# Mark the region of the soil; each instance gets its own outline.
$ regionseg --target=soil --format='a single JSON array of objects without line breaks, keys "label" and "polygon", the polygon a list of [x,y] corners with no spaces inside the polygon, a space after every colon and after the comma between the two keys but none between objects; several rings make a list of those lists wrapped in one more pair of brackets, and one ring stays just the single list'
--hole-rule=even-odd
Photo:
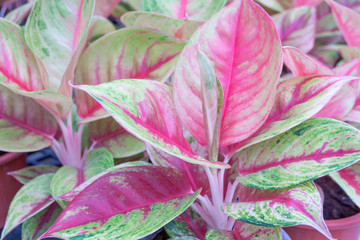
[{"label": "soil", "polygon": [[324,195],[324,209],[323,211],[325,220],[329,220],[338,219],[349,217],[360,213],[360,210],[355,204],[339,186],[328,176],[324,176],[314,181],[316,183],[323,189]]}]

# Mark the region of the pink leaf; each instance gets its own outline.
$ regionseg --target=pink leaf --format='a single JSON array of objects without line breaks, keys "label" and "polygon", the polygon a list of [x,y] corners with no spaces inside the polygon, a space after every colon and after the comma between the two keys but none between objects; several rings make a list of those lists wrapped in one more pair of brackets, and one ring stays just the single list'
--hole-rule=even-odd
[{"label": "pink leaf", "polygon": [[310,6],[314,7],[316,6],[324,0],[293,0],[293,5],[294,7],[305,6]]},{"label": "pink leaf", "polygon": [[96,0],[94,12],[94,15],[99,15],[104,17],[108,17],[111,13],[114,8],[115,8],[117,4],[121,2],[123,0]]},{"label": "pink leaf", "polygon": [[350,47],[360,47],[360,30],[358,25],[360,21],[360,15],[356,12],[355,11],[336,2],[331,0],[326,0],[326,2],[331,6],[336,21],[346,41]]},{"label": "pink leaf", "polygon": [[220,145],[225,145],[237,142],[246,138],[256,131],[264,122],[271,108],[275,95],[275,86],[280,74],[282,62],[280,39],[270,18],[259,6],[249,0],[234,0],[208,21],[193,35],[181,55],[175,74],[174,94],[176,107],[184,124],[199,143],[205,146],[206,140],[200,91],[201,87],[199,66],[197,61],[196,54],[199,47],[214,64],[216,74],[222,86],[224,94],[224,99],[222,115]]}]

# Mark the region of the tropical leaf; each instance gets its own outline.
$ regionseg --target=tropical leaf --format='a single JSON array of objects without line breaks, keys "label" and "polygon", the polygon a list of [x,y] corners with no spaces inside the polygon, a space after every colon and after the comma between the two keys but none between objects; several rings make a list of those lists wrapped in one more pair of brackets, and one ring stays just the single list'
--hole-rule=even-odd
[{"label": "tropical leaf", "polygon": [[349,62],[355,59],[360,58],[360,48],[358,47],[343,47],[339,50],[342,57],[346,62]]},{"label": "tropical leaf", "polygon": [[206,234],[205,239],[206,240],[235,240],[237,239],[233,234],[231,231],[220,230],[216,229],[209,229]]},{"label": "tropical leaf", "polygon": [[184,19],[177,19],[165,16],[160,14],[147,12],[128,12],[121,17],[121,21],[128,27],[143,28],[157,31],[171,37],[180,39],[184,41],[188,40],[191,36],[203,23],[203,22]]},{"label": "tropical leaf", "polygon": [[49,76],[49,90],[59,91],[66,96],[71,97],[71,89],[68,85],[68,81],[72,80],[77,60],[84,46],[94,6],[94,0],[75,0],[67,1],[45,0],[36,1],[25,26],[25,35],[26,41],[30,48],[40,59],[43,63]]},{"label": "tropical leaf", "polygon": [[308,225],[315,228],[329,239],[334,239],[329,232],[323,218],[322,210],[322,203],[320,195],[314,183],[310,182],[293,188],[277,190],[260,190],[241,186],[239,198],[239,203],[235,203],[227,204],[224,208],[224,212],[230,216],[240,221],[261,226],[272,227],[281,227],[299,225]]},{"label": "tropical leaf", "polygon": [[[83,84],[94,85],[119,79],[125,79],[129,78],[157,80],[162,81],[167,79],[174,69],[177,58],[184,45],[178,40],[172,39],[154,31],[142,29],[121,29],[102,38],[92,44],[82,55],[77,68],[75,79],[75,84]],[[82,91],[75,91],[75,100],[77,104],[77,108],[80,118],[93,120],[103,118],[108,115],[95,100]]]},{"label": "tropical leaf", "polygon": [[43,237],[56,237],[65,238],[76,237],[80,238],[113,239],[137,239],[153,232],[177,216],[187,208],[196,198],[199,192],[194,193],[186,179],[183,175],[176,171],[171,169],[153,166],[143,166],[139,167],[128,167],[119,169],[111,172],[101,177],[91,184],[84,190],[71,202],[60,216],[52,227]]},{"label": "tropical leaf", "polygon": [[279,32],[283,46],[292,46],[297,48],[301,50],[306,53],[310,51],[314,46],[315,41],[316,25],[316,9],[312,7],[305,6],[291,9],[276,15],[273,15],[272,18]]},{"label": "tropical leaf", "polygon": [[91,20],[91,24],[89,29],[88,40],[85,42],[93,42],[104,35],[113,31],[115,31],[115,27],[111,22],[111,21],[106,18],[99,16],[93,16]]},{"label": "tropical leaf", "polygon": [[18,95],[9,90],[0,84],[0,150],[11,152],[12,151],[16,152],[23,151],[33,151],[42,149],[51,145],[53,137],[56,133],[57,129],[57,124],[55,119],[45,109],[32,99]]},{"label": "tropical leaf", "polygon": [[186,19],[204,21],[208,19],[217,12],[224,7],[227,1],[225,0],[177,0],[173,1],[161,0],[143,0],[141,6],[141,11],[154,12],[160,13],[171,17],[181,19]]},{"label": "tropical leaf", "polygon": [[330,177],[340,186],[356,205],[360,207],[360,163],[356,163],[354,164],[336,172],[330,173]]},{"label": "tropical leaf", "polygon": [[28,16],[35,2],[33,1],[34,2],[30,2],[26,3],[19,7],[9,12],[4,18],[12,22],[17,24],[21,24]]},{"label": "tropical leaf", "polygon": [[280,227],[266,227],[249,224],[244,222],[236,221],[233,232],[233,234],[236,238],[240,240],[244,239],[261,240],[278,240],[282,239]]},{"label": "tropical leaf", "polygon": [[89,134],[94,143],[95,148],[104,147],[109,150],[112,154],[114,158],[120,158],[129,157],[145,151],[145,146],[143,142],[132,135],[123,128],[111,117],[107,118],[94,121],[89,123]]},{"label": "tropical leaf", "polygon": [[360,132],[355,128],[348,124],[330,119],[322,119],[311,119],[271,139],[249,147],[236,154],[235,157],[238,161],[239,176],[238,179],[244,185],[261,189],[277,189],[294,186],[317,178],[332,172],[337,171],[357,162],[360,158]]},{"label": "tropical leaf", "polygon": [[276,0],[256,0],[256,2],[258,2],[267,7],[273,10],[280,12],[285,10],[291,8],[292,4],[292,1],[290,0],[280,0],[282,1]]},{"label": "tropical leaf", "polygon": [[20,182],[20,183],[25,184],[35,178],[41,175],[48,173],[54,173],[56,172],[58,168],[57,166],[49,165],[36,165],[34,166],[26,167],[22,169],[15,171],[9,172],[8,174],[12,176]]},{"label": "tropical leaf", "polygon": [[44,174],[35,178],[23,186],[17,193],[13,199],[9,209],[5,225],[2,232],[1,239],[2,239],[21,223],[35,215],[47,207],[55,201],[51,198],[50,189],[50,183],[52,178],[54,174],[48,173],[49,174]]},{"label": "tropical leaf", "polygon": [[220,145],[227,145],[241,141],[257,131],[264,122],[269,113],[275,97],[275,86],[280,74],[282,59],[280,39],[270,17],[257,5],[249,0],[234,0],[208,21],[202,25],[189,41],[181,54],[175,73],[174,91],[175,103],[182,121],[191,134],[201,145],[206,145],[206,141],[201,98],[201,91],[200,70],[196,55],[199,48],[214,64],[215,72],[223,88],[224,98],[222,113]]},{"label": "tropical leaf", "polygon": [[227,164],[216,162],[210,162],[200,157],[193,154],[189,145],[183,136],[182,128],[174,107],[171,90],[166,84],[160,82],[147,80],[126,79],[114,81],[94,86],[84,85],[77,86],[78,88],[87,92],[93,97],[128,131],[138,138],[172,155],[191,163],[205,165],[220,168],[228,168]]},{"label": "tropical leaf", "polygon": [[116,7],[116,5],[122,1],[123,0],[96,0],[95,4],[94,15],[98,15],[100,16],[107,17],[111,14],[112,10]]},{"label": "tropical leaf", "polygon": [[54,223],[62,211],[62,208],[56,203],[52,203],[51,205],[24,222],[23,222],[22,226],[21,237],[22,240],[35,240],[40,239],[40,238]]}]

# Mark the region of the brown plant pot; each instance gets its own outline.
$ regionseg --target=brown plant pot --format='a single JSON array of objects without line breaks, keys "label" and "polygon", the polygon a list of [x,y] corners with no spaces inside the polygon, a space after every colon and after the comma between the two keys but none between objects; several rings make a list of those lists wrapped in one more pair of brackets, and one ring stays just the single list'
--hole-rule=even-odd
[{"label": "brown plant pot", "polygon": [[11,176],[7,175],[7,173],[13,171],[26,167],[26,155],[23,153],[6,153],[0,156],[0,187],[1,191],[0,196],[0,229],[4,226],[9,206],[16,192],[20,189],[22,185],[16,180]]},{"label": "brown plant pot", "polygon": [[[360,239],[360,213],[353,216],[341,219],[331,220],[327,220],[325,221],[332,235],[335,239],[342,240],[355,240]],[[284,229],[288,234],[292,240],[303,240],[307,239],[322,240],[326,240],[329,239],[313,228],[306,226],[301,225],[301,226],[288,227]]]}]

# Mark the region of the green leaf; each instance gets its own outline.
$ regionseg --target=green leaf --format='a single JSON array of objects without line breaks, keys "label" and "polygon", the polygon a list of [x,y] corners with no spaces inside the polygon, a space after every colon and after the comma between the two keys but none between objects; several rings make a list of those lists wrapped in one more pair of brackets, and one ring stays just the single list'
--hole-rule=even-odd
[{"label": "green leaf", "polygon": [[113,31],[115,31],[115,27],[111,22],[111,21],[106,18],[99,16],[93,16],[91,21],[91,25],[89,29],[88,41],[91,43],[93,42],[104,35]]},{"label": "green leaf", "polygon": [[1,239],[2,239],[16,227],[23,222],[28,219],[35,215],[47,207],[55,201],[51,198],[50,189],[50,183],[52,178],[54,174],[48,173],[37,177],[26,184],[19,190],[13,199],[9,209],[8,214],[4,228],[2,232]]},{"label": "green leaf", "polygon": [[31,166],[15,171],[14,171],[7,173],[17,179],[20,183],[25,184],[32,180],[33,179],[41,175],[48,173],[54,173],[56,172],[58,168],[57,166],[49,165],[34,165],[36,166]]},{"label": "green leaf", "polygon": [[17,8],[11,11],[7,14],[6,14],[4,18],[12,22],[20,25],[26,18],[29,14],[34,4],[34,0],[33,2],[29,2],[24,4]]},{"label": "green leaf", "polygon": [[360,159],[360,132],[355,128],[348,124],[336,120],[335,119],[311,119],[271,139],[246,148],[234,156],[234,160],[238,161],[238,165],[239,175],[238,180],[244,185],[261,189],[278,189],[293,186],[315,179],[319,177],[344,168],[356,162]]},{"label": "green leaf", "polygon": [[282,238],[281,229],[278,227],[266,227],[249,224],[244,222],[236,221],[233,232],[233,234],[236,238],[240,240],[244,239],[259,240],[280,240],[284,238]]}]

